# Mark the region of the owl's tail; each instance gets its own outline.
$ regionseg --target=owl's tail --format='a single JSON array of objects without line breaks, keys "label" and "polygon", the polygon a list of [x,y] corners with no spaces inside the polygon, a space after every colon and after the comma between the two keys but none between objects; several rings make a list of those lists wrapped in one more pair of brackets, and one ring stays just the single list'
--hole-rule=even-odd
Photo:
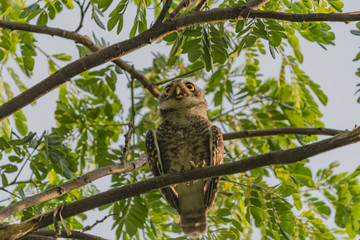
[{"label": "owl's tail", "polygon": [[207,231],[207,219],[206,221],[207,210],[204,195],[204,181],[199,181],[197,182],[191,182],[183,184],[179,184],[175,187],[178,192],[179,214],[181,219],[182,229],[185,234],[191,238],[195,238]]},{"label": "owl's tail", "polygon": [[[206,233],[207,229],[206,213],[203,211],[199,212],[193,212],[190,214],[181,214],[181,218],[182,228],[183,232],[188,236],[192,238],[196,238],[200,235]],[[204,210],[206,209],[202,209],[200,210]]]}]

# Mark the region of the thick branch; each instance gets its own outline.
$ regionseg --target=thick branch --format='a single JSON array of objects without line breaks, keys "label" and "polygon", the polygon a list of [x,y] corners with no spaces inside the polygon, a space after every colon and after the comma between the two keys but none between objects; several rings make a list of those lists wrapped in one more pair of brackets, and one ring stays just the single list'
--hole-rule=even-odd
[{"label": "thick branch", "polygon": [[[0,107],[0,121],[5,118],[61,85],[73,77],[80,73],[115,59],[144,46],[150,44],[156,40],[178,30],[191,26],[205,23],[232,20],[242,20],[243,6],[219,9],[214,9],[209,11],[188,13],[189,14],[165,21],[157,26],[145,31],[131,39],[114,44],[97,52],[77,60],[65,66],[41,82],[2,105]],[[248,14],[244,17],[255,18],[259,18],[274,19],[297,22],[326,21],[348,22],[360,20],[360,12],[344,13],[318,14],[295,14],[254,10],[249,10]]]},{"label": "thick branch", "polygon": [[[332,149],[358,142],[360,141],[360,127],[350,132],[339,134],[334,137],[311,144],[291,149],[276,151],[261,155],[251,157],[234,162],[220,165],[194,169],[187,171],[165,175],[121,187],[115,188],[102,193],[73,202],[65,205],[61,213],[64,219],[78,214],[110,203],[128,198],[171,185],[194,180],[212,177],[233,174],[243,172],[261,167],[277,164],[288,164],[297,162]],[[20,237],[28,233],[47,226],[51,225],[53,221],[53,210],[38,216],[34,217],[20,224],[8,225],[4,227],[0,228],[0,239],[7,239],[11,237]],[[22,232],[19,231],[21,228]]]},{"label": "thick branch", "polygon": [[35,205],[60,196],[67,193],[72,190],[78,188],[87,184],[95,180],[105,176],[117,173],[123,173],[132,171],[140,168],[144,166],[147,162],[146,156],[143,156],[138,159],[132,162],[126,163],[124,165],[120,163],[111,165],[97,169],[83,175],[65,183],[37,194],[30,196],[25,198],[20,201],[0,210],[0,222],[12,215],[22,210]]},{"label": "thick branch", "polygon": [[[61,37],[67,39],[73,40],[78,43],[80,43],[89,48],[92,52],[96,52],[102,49],[101,47],[95,44],[88,38],[75,32],[67,31],[62,29],[43,26],[34,25],[23,23],[13,22],[4,20],[0,20],[0,27],[9,29],[14,30],[19,30],[24,31],[44,34]],[[130,74],[134,78],[140,81],[143,85],[154,97],[159,98],[160,93],[154,84],[153,84],[142,74],[138,71],[134,69],[134,67],[121,60],[122,59],[118,58],[112,61],[122,69]]]},{"label": "thick branch", "polygon": [[[77,178],[35,195],[27,197],[7,207],[0,210],[0,222],[10,216],[27,208],[62,195],[72,190],[85,185],[102,177],[110,174],[127,172],[135,170],[142,167],[147,163],[146,156],[141,156],[138,160],[124,165],[120,164],[116,164],[97,169]],[[251,130],[247,130],[223,134],[224,140],[231,140],[240,138],[255,137],[288,134],[317,135],[326,135],[333,136],[347,131],[324,128],[300,128],[288,127],[290,128],[271,129]]]}]

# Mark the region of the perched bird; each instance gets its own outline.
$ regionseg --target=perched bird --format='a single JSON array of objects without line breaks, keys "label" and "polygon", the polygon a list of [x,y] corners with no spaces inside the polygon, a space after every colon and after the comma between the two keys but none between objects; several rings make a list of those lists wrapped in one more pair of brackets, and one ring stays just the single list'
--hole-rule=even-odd
[{"label": "perched bird", "polygon": [[[207,104],[203,92],[195,85],[191,82],[185,79],[179,79],[171,82],[164,88],[159,98],[159,106],[160,116],[162,121],[156,130],[149,130],[146,135],[146,149],[150,167],[154,175],[157,176],[206,166],[223,164],[223,137],[218,127],[212,125],[207,116]],[[217,193],[219,177],[209,178],[174,185],[161,190],[168,202],[179,214],[181,219],[182,229],[185,234],[193,238],[197,237],[207,231],[207,222],[206,217],[214,202]]]}]

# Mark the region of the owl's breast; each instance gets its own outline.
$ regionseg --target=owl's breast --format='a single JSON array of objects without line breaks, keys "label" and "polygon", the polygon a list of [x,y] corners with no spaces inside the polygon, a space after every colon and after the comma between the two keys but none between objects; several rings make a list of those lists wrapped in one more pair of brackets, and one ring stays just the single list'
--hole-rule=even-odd
[{"label": "owl's breast", "polygon": [[209,146],[211,122],[207,120],[202,121],[196,121],[186,126],[177,126],[173,124],[165,122],[158,127],[156,131],[157,138],[160,151],[160,156],[165,173],[172,172],[178,172],[184,170],[188,170],[196,166],[210,165],[210,148]]}]

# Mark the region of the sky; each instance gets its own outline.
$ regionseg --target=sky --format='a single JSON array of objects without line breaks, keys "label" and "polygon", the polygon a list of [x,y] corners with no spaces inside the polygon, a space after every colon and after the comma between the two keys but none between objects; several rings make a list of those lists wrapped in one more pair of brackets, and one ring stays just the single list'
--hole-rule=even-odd
[{"label": "sky", "polygon": [[[350,34],[350,30],[355,29],[355,23],[329,23],[336,35],[335,46],[328,46],[326,51],[316,44],[300,39],[300,44],[304,57],[304,61],[301,67],[312,80],[319,84],[329,99],[328,104],[320,108],[324,115],[322,120],[327,128],[344,129],[352,130],[355,125],[360,125],[360,105],[355,101],[359,95],[353,95],[357,89],[355,85],[360,83],[360,78],[355,75],[356,69],[360,66],[360,62],[353,62],[352,60],[360,50],[360,38]],[[35,106],[28,106],[23,109],[27,117],[30,131],[36,131],[40,133],[55,126],[54,112],[58,91],[55,90],[40,98]],[[360,147],[358,143],[335,150],[311,158],[309,166],[314,170],[326,167],[332,162],[337,161],[341,162],[338,172],[355,170],[355,166],[359,165],[360,159]],[[153,44],[126,55],[122,59],[134,65],[137,70],[152,65],[152,52],[168,53],[169,49]],[[51,53],[68,52],[73,52],[74,60],[78,57],[77,50],[72,41],[37,34],[39,40],[37,44],[44,50]],[[49,22],[48,26],[57,27],[69,30],[76,30],[78,22],[77,16],[73,16],[71,12],[63,12],[55,21]],[[95,31],[99,36],[103,36],[107,41],[114,43],[127,39],[128,33],[117,35],[113,32],[109,33],[93,26],[85,26],[79,33],[91,36],[91,31]],[[45,57],[39,55],[34,72],[34,77],[30,80],[25,80],[28,86],[34,85],[48,76],[47,68],[42,67],[48,64]],[[260,68],[265,76],[271,77],[279,74],[279,62],[269,57],[263,57]],[[112,239],[114,235],[110,230],[110,221],[106,221],[105,224],[101,224],[91,232],[106,238]],[[345,7],[344,12],[360,10],[360,0],[344,0]],[[91,221],[86,224],[91,224],[96,220],[102,219],[103,215],[90,214]],[[127,92],[119,92],[119,95],[128,96]],[[126,78],[122,77],[121,81],[126,82]],[[56,39],[56,47],[53,46]]]}]

